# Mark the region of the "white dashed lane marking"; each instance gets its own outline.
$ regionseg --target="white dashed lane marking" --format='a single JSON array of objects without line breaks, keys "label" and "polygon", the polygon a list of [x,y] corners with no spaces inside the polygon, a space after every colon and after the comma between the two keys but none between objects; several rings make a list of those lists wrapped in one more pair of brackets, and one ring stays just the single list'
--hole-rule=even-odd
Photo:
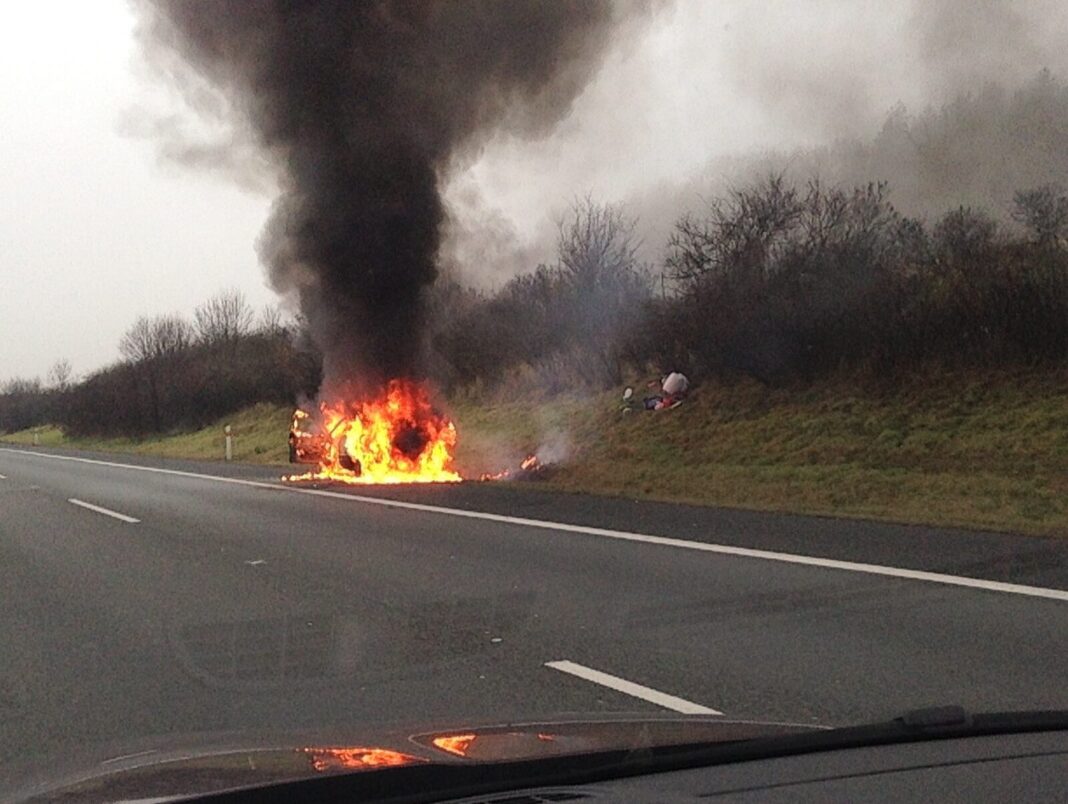
[{"label": "white dashed lane marking", "polygon": [[584,680],[651,703],[670,710],[685,714],[723,715],[720,711],[602,672],[567,660],[560,660],[546,663],[546,667],[569,674]]},{"label": "white dashed lane marking", "polygon": [[141,521],[136,518],[99,506],[73,498],[69,498],[67,502],[91,511],[111,517],[127,523],[137,523]]}]

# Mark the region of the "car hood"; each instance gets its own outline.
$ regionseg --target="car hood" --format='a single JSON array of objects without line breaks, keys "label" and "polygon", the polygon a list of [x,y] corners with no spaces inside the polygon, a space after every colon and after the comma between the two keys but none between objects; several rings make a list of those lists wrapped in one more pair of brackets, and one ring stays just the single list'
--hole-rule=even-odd
[{"label": "car hood", "polygon": [[576,719],[472,726],[468,725],[358,733],[304,733],[271,738],[218,735],[153,742],[151,747],[98,759],[72,771],[70,766],[15,794],[15,798],[72,801],[161,800],[322,775],[436,763],[472,764],[547,758],[625,749],[636,750],[676,745],[718,743],[797,733],[813,727],[790,724],[727,720],[720,717],[664,717]]}]

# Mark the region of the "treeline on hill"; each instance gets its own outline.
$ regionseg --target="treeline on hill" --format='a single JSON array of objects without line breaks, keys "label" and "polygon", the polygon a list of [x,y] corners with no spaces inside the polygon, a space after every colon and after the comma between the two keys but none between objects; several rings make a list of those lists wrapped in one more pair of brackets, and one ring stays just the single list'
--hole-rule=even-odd
[{"label": "treeline on hill", "polygon": [[865,366],[881,373],[928,362],[982,366],[1062,360],[1068,355],[1068,266],[1064,245],[1068,232],[1068,197],[1049,185],[1016,194],[1013,217],[1022,230],[1011,234],[983,211],[961,207],[946,213],[931,226],[899,215],[887,199],[886,184],[871,184],[848,191],[812,183],[801,191],[775,177],[712,204],[703,217],[685,217],[676,227],[666,264],[680,291],[675,299],[663,301],[654,317],[657,338],[645,354],[660,361],[691,361],[706,371],[740,370],[770,383],[794,378],[811,379],[845,367]]},{"label": "treeline on hill", "polygon": [[488,389],[505,380],[549,392],[610,386],[630,371],[681,369],[697,376],[745,374],[767,383],[811,380],[838,370],[863,367],[883,374],[929,362],[980,367],[1062,361],[1068,356],[1068,196],[1051,184],[1016,193],[1011,225],[1001,224],[980,209],[958,207],[930,224],[900,215],[890,203],[885,183],[846,189],[813,182],[798,188],[775,175],[711,201],[702,212],[685,215],[676,223],[659,278],[635,260],[635,226],[619,208],[582,200],[560,227],[558,264],[512,280],[493,296],[449,287],[438,292],[440,326],[434,343],[448,365],[447,384]]},{"label": "treeline on hill", "polygon": [[[599,390],[619,383],[630,374],[679,369],[695,377],[748,375],[770,384],[812,381],[839,371],[864,370],[889,377],[927,363],[980,368],[1061,363],[1068,359],[1068,195],[1052,184],[1016,193],[1010,220],[999,222],[980,209],[958,207],[929,223],[900,215],[890,202],[884,183],[851,188],[790,184],[779,174],[721,196],[676,222],[660,272],[637,260],[636,223],[618,206],[580,199],[559,226],[557,263],[513,279],[495,293],[478,292],[451,282],[438,283],[429,297],[434,376],[448,392],[518,394]],[[287,403],[315,392],[321,379],[321,360],[297,327],[283,327],[275,316],[257,324],[240,294],[224,293],[197,309],[193,323],[172,315],[139,319],[120,340],[121,361],[71,385],[69,365],[56,364],[48,383],[14,379],[0,390],[0,433],[52,422],[74,435],[142,435],[202,426],[257,401]]]},{"label": "treeline on hill", "polygon": [[197,308],[192,323],[174,314],[139,318],[119,342],[122,361],[93,373],[77,384],[70,383],[70,365],[62,362],[52,369],[47,386],[36,380],[12,380],[0,390],[0,432],[11,432],[46,423],[59,424],[69,435],[139,436],[199,427],[256,402],[290,403],[301,394],[313,394],[320,383],[320,357],[305,345],[295,327],[283,325],[276,311],[266,311],[259,321],[240,293],[234,291],[221,293]]}]

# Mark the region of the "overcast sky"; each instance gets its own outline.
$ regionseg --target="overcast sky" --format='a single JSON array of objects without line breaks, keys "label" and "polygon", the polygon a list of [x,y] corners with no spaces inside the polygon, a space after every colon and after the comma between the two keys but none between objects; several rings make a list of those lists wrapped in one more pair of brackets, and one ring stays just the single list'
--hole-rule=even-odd
[{"label": "overcast sky", "polygon": [[[487,143],[478,160],[453,178],[448,196],[469,231],[490,225],[537,249],[540,236],[570,197],[589,191],[606,200],[626,199],[653,185],[684,180],[707,165],[710,157],[769,147],[788,147],[871,133],[898,100],[914,108],[933,101],[951,84],[1063,66],[1066,13],[1060,0],[1028,0],[1013,4],[990,0],[895,3],[836,0],[762,2],[678,0],[635,37],[622,37],[556,134],[538,144],[499,139]],[[131,111],[167,102],[138,58],[132,13],[125,0],[70,0],[63,2],[4,3],[0,47],[0,377],[45,376],[52,362],[66,357],[80,375],[116,359],[118,338],[139,314],[186,313],[218,290],[236,286],[258,307],[277,300],[266,284],[253,248],[271,199],[206,173],[186,170],[158,158],[156,143],[130,135]],[[468,276],[494,279],[515,268],[471,247],[459,250]]]},{"label": "overcast sky", "polygon": [[133,73],[133,16],[124,0],[72,0],[65,2],[4,3],[0,37],[0,380],[17,375],[44,377],[53,361],[68,358],[79,375],[116,359],[118,338],[139,314],[179,311],[188,315],[195,305],[221,288],[239,286],[257,306],[275,299],[265,284],[252,246],[270,202],[208,177],[158,163],[151,143],[121,135],[121,122],[130,107],[140,101],[146,82]]}]

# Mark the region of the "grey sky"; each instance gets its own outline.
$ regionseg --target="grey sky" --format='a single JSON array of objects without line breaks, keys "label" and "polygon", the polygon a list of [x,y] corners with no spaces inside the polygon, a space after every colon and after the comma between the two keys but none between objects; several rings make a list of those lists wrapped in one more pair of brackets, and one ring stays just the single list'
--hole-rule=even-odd
[{"label": "grey sky", "polygon": [[[763,2],[677,0],[639,36],[623,37],[553,137],[534,143],[500,139],[489,142],[472,164],[459,166],[447,194],[460,225],[451,249],[463,275],[492,283],[543,255],[552,220],[571,196],[588,191],[608,200],[637,197],[653,186],[690,182],[718,155],[818,143],[873,132],[896,101],[917,109],[975,81],[1024,78],[1043,66],[1062,72],[1068,13],[1060,1],[938,0],[914,4],[834,0]],[[0,43],[0,377],[44,375],[55,360],[68,357],[79,375],[116,359],[118,337],[139,314],[184,313],[221,288],[238,287],[258,306],[277,300],[268,289],[253,247],[270,205],[267,195],[234,186],[231,176],[186,170],[159,158],[160,144],[130,135],[131,109],[164,108],[174,100],[154,86],[133,44],[133,16],[124,0],[5,3]],[[495,251],[487,228],[508,246]]]},{"label": "grey sky", "polygon": [[132,16],[124,0],[65,1],[5,4],[0,37],[0,379],[18,375],[44,377],[53,361],[66,357],[80,374],[116,359],[118,338],[139,314],[177,311],[187,314],[205,298],[223,287],[239,286],[256,305],[275,299],[264,283],[253,248],[269,202],[206,176],[158,164],[152,145],[120,134],[122,116],[144,93],[145,82],[133,74]]}]

